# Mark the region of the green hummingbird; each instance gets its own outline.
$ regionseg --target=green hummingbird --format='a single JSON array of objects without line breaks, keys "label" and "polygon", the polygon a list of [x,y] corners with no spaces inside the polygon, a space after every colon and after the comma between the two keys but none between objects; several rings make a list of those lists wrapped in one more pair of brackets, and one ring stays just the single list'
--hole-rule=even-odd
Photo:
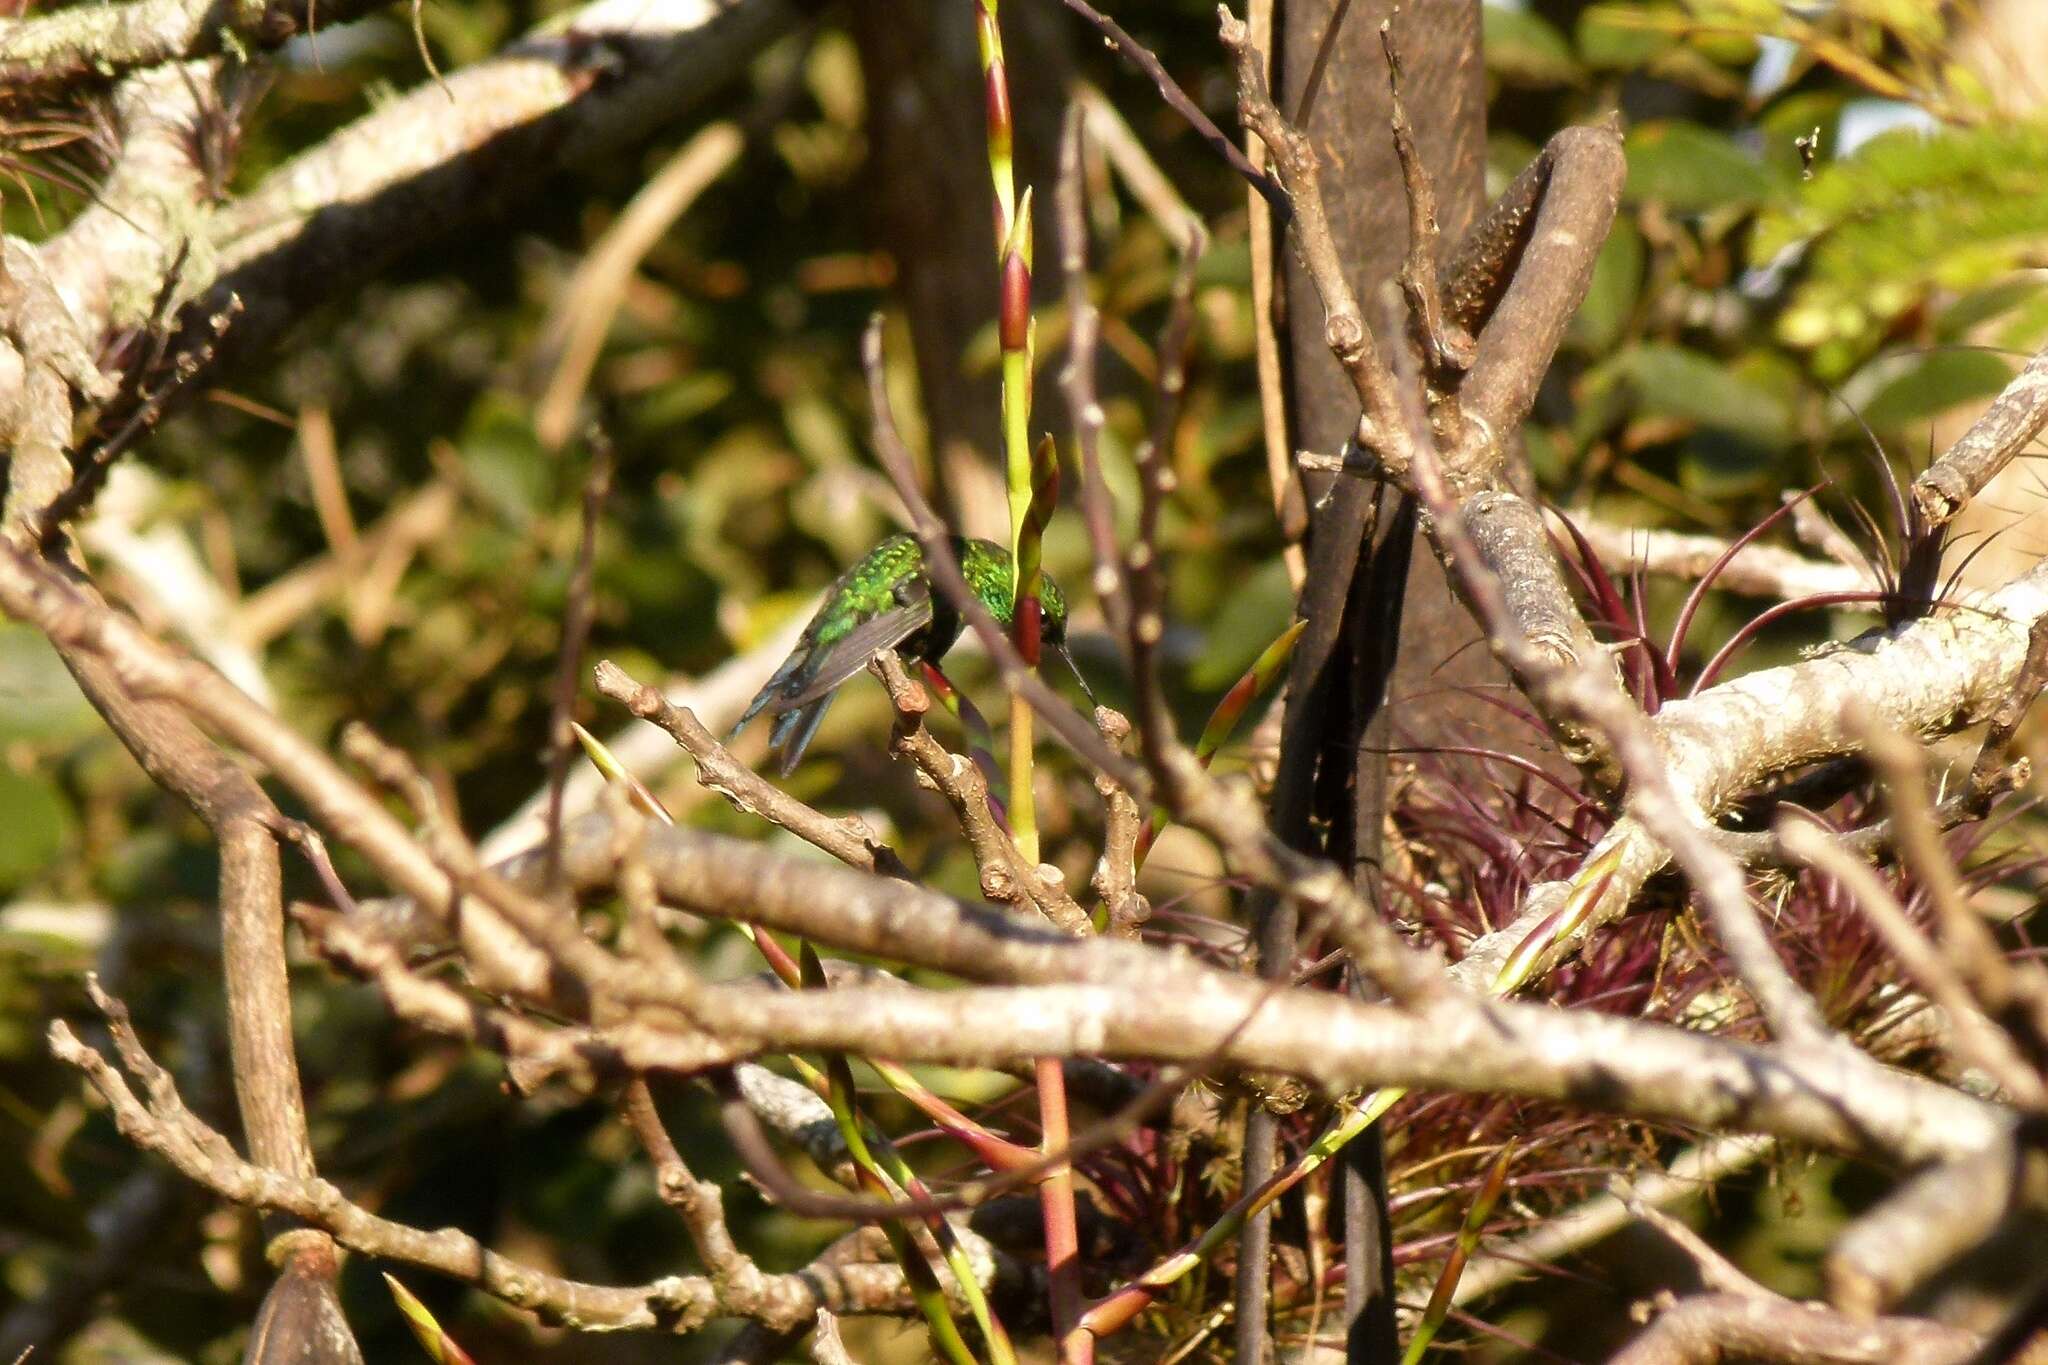
[{"label": "green hummingbird", "polygon": [[[899,532],[886,538],[833,583],[795,648],[755,696],[732,732],[736,734],[763,711],[775,717],[770,743],[780,753],[780,772],[787,776],[801,759],[837,689],[884,650],[894,649],[911,660],[936,664],[957,641],[966,622],[933,581],[917,538]],[[1014,567],[1010,551],[992,541],[952,536],[949,543],[968,587],[1002,627],[1011,627],[1015,600]],[[1080,675],[1066,649],[1067,608],[1064,596],[1051,576],[1040,574],[1041,647],[1062,657]]]}]

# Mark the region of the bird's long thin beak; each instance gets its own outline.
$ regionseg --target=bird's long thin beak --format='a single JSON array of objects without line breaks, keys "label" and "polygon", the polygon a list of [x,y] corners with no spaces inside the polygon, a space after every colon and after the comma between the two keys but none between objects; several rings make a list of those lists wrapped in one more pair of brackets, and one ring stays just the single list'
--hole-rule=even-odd
[{"label": "bird's long thin beak", "polygon": [[1066,664],[1087,700],[1092,711],[1098,704],[1093,693],[1073,656],[1064,645],[1051,646],[1051,652],[1056,653]]}]

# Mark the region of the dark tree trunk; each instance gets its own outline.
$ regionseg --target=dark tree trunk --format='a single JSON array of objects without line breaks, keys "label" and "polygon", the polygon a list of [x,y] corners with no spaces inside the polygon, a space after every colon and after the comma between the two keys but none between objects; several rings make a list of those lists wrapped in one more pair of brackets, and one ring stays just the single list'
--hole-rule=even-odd
[{"label": "dark tree trunk", "polygon": [[[1309,625],[1295,656],[1272,820],[1274,829],[1292,845],[1340,859],[1374,905],[1381,901],[1379,866],[1390,745],[1466,742],[1502,724],[1497,711],[1463,690],[1499,684],[1505,679],[1478,640],[1478,628],[1451,596],[1441,568],[1415,536],[1414,505],[1394,492],[1346,477],[1333,488],[1311,487],[1310,570],[1300,608]],[[1315,86],[1307,128],[1321,154],[1328,215],[1355,287],[1375,318],[1379,285],[1394,274],[1406,249],[1406,203],[1389,129],[1390,97],[1378,30],[1390,0],[1280,0],[1276,17],[1275,80],[1283,112],[1297,114],[1312,82]],[[1485,94],[1480,55],[1480,0],[1422,0],[1406,9],[1395,30],[1423,158],[1434,173],[1444,239],[1456,243],[1482,207]],[[1364,1363],[1398,1360],[1381,1146],[1377,1131],[1355,1141],[1346,1153],[1344,1203],[1348,1359]],[[1324,344],[1322,306],[1307,273],[1286,250],[1284,291],[1292,446],[1334,453],[1344,445],[1359,416],[1355,392]],[[1240,1257],[1238,1355],[1247,1362],[1265,1361],[1269,1223],[1248,1226]],[[1266,905],[1258,928],[1262,966],[1270,975],[1289,970],[1299,951],[1294,920],[1278,905]],[[1275,1165],[1275,1121],[1261,1111],[1247,1124],[1246,1184],[1262,1181]]]},{"label": "dark tree trunk", "polygon": [[[1307,128],[1323,158],[1323,192],[1336,241],[1370,320],[1377,321],[1377,288],[1396,273],[1406,249],[1406,206],[1389,128],[1390,100],[1378,29],[1392,7],[1388,0],[1279,0],[1276,25],[1279,51],[1275,83],[1284,112],[1297,112],[1334,13],[1343,15],[1320,77]],[[1443,240],[1448,248],[1459,242],[1484,205],[1485,91],[1480,49],[1480,0],[1421,0],[1404,5],[1394,31],[1406,69],[1405,91],[1423,159],[1434,175]],[[1416,544],[1392,689],[1396,742],[1444,742],[1500,727],[1498,709],[1458,694],[1456,689],[1505,683],[1504,676],[1479,640],[1478,627],[1452,597],[1441,569],[1424,545]],[[1312,283],[1291,251],[1282,255],[1289,312],[1285,334],[1294,446],[1333,453],[1341,448],[1358,415],[1354,391],[1322,339],[1323,314]]]}]

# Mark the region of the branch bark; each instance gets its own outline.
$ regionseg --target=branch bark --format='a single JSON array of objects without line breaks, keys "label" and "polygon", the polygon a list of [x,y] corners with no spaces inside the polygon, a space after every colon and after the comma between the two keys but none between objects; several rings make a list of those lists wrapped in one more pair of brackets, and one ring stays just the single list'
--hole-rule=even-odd
[{"label": "branch bark", "polygon": [[1928,524],[1936,527],[1953,519],[2048,423],[2048,350],[2032,359],[1964,435],[1912,483],[1914,505]]},{"label": "branch bark", "polygon": [[1611,1360],[1610,1365],[1710,1365],[1728,1359],[1756,1359],[1792,1365],[1942,1365],[1971,1358],[1981,1341],[1973,1333],[1920,1319],[1857,1320],[1814,1305],[1783,1299],[1721,1294],[1686,1299],[1667,1312]]},{"label": "branch bark", "polygon": [[275,48],[318,22],[330,26],[346,23],[385,6],[390,0],[328,0],[317,8],[303,0],[135,0],[120,4],[74,6],[39,15],[0,20],[0,104],[37,93],[76,89],[81,82],[94,83],[134,70],[191,58],[241,53],[248,48]]}]

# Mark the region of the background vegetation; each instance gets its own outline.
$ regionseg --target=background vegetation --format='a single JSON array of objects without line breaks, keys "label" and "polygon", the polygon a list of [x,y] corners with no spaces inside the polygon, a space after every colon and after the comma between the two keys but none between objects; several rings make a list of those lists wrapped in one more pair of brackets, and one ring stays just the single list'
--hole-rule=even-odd
[{"label": "background vegetation", "polygon": [[[619,462],[598,538],[592,651],[643,677],[704,674],[770,639],[899,515],[869,452],[856,336],[873,308],[891,309],[895,261],[872,213],[869,89],[844,6],[826,6],[756,61],[720,105],[634,157],[579,167],[515,213],[473,228],[305,321],[275,353],[170,421],[112,484],[84,544],[106,582],[147,620],[169,620],[316,739],[358,719],[413,753],[472,832],[494,829],[537,789],[587,450],[536,431],[536,405],[560,357],[567,281],[638,190],[710,119],[736,122],[744,148],[634,270],[589,382]],[[1882,468],[1909,469],[2048,337],[2048,299],[2036,270],[2048,245],[2048,133],[2025,69],[2025,8],[1871,0],[1787,9],[1765,0],[1531,4],[1487,7],[1490,195],[1560,126],[1621,109],[1630,168],[1622,215],[1526,438],[1547,497],[1617,525],[1739,533],[1804,486],[1875,559],[1899,546]],[[0,1313],[74,1271],[93,1239],[91,1211],[128,1188],[141,1160],[44,1047],[44,1021],[83,1012],[82,973],[97,966],[215,1121],[231,1123],[220,1030],[212,853],[202,826],[150,783],[97,721],[35,630],[0,625]],[[589,1280],[646,1280],[691,1258],[629,1136],[603,1105],[514,1100],[494,1059],[398,1028],[373,992],[310,965],[296,976],[297,1027],[322,1170],[394,1219],[461,1226],[521,1257]],[[1077,72],[1107,94],[1216,239],[1198,278],[1192,379],[1169,453],[1179,481],[1164,526],[1171,613],[1167,677],[1186,734],[1287,621],[1291,602],[1261,449],[1244,189],[1133,74],[1076,25],[1066,36]],[[266,1282],[255,1220],[163,1180],[158,1228],[60,1359],[232,1361]],[[1393,1124],[1405,1263],[1440,1260],[1478,1170],[1513,1131],[1545,1150],[1500,1216],[1530,1222],[1675,1139],[1520,1105],[1421,1101]],[[431,80],[401,10],[294,41],[222,174],[244,186],[394,91]],[[1418,888],[1452,886],[1446,933],[1469,933],[1593,832],[1518,809],[1505,791],[1466,809],[1431,788],[1423,759],[1403,814]],[[1174,248],[1139,204],[1102,193],[1091,225],[1104,327],[1109,469],[1127,510]],[[869,811],[936,886],[972,894],[975,869],[885,746],[885,698],[857,681],[789,786],[825,809]],[[1880,1186],[1856,1166],[1789,1152],[1720,1193],[1714,1240],[1774,1289],[1813,1292],[1816,1248]],[[1576,1360],[1624,1336],[1631,1293],[1655,1279],[1637,1250],[1481,1309],[1498,1330]],[[67,220],[102,167],[91,118],[19,125],[5,229],[35,239]],[[567,1339],[419,1276],[413,1286],[479,1359],[698,1360],[707,1342]],[[677,1091],[670,1124],[768,1269],[801,1264],[837,1230],[771,1210],[739,1179],[703,1097]],[[1644,972],[1683,930],[1675,901],[1558,981],[1561,995],[1672,1014],[1715,1006],[1711,979],[1661,985]],[[1205,3],[1149,0],[1118,15],[1227,129],[1233,93]],[[1157,930],[1233,952],[1213,852],[1169,834],[1145,872]],[[1809,889],[1806,971],[1837,1021],[1878,1018],[1889,977]],[[548,13],[525,0],[461,0],[420,10],[426,49],[449,70],[485,56]],[[1046,856],[1085,883],[1093,796],[1084,773],[1055,761]],[[415,1349],[370,1265],[347,1270],[344,1300],[369,1360],[402,1361]],[[1855,605],[1774,622],[1731,666],[1776,662],[1874,619]],[[1962,538],[2008,557],[2040,548],[2026,472]],[[642,773],[681,819],[752,835],[760,828],[697,789],[686,766]],[[2017,909],[2037,900],[2024,823],[1992,835],[1993,872]],[[1684,642],[1682,675],[1706,660],[1755,605],[1716,593]],[[1115,653],[1081,592],[1080,661],[1107,701],[1121,697]],[[1080,518],[1068,512],[1048,532],[1047,567],[1072,588],[1088,578]],[[1135,1359],[1189,1333],[1209,1290],[1196,1285],[1159,1316]],[[712,974],[754,970],[746,943],[722,926],[696,940]],[[996,403],[993,271],[984,332],[959,360]],[[1648,635],[1665,640],[1685,586],[1636,585]],[[1056,285],[1041,290],[1039,358],[1056,364],[1065,325]],[[861,1337],[860,1359],[923,1350],[909,1323]],[[994,1102],[1011,1083],[979,1073],[945,1078],[954,1097]],[[916,411],[905,329],[891,315],[892,369]],[[1189,1165],[1222,1196],[1236,1178],[1219,1151]],[[604,732],[625,718],[587,694],[578,716]],[[1474,869],[1490,853],[1518,869],[1493,883]],[[992,707],[983,669],[958,673]],[[1105,1249],[1140,1265],[1161,1247]],[[898,1133],[913,1116],[878,1100]]]}]

